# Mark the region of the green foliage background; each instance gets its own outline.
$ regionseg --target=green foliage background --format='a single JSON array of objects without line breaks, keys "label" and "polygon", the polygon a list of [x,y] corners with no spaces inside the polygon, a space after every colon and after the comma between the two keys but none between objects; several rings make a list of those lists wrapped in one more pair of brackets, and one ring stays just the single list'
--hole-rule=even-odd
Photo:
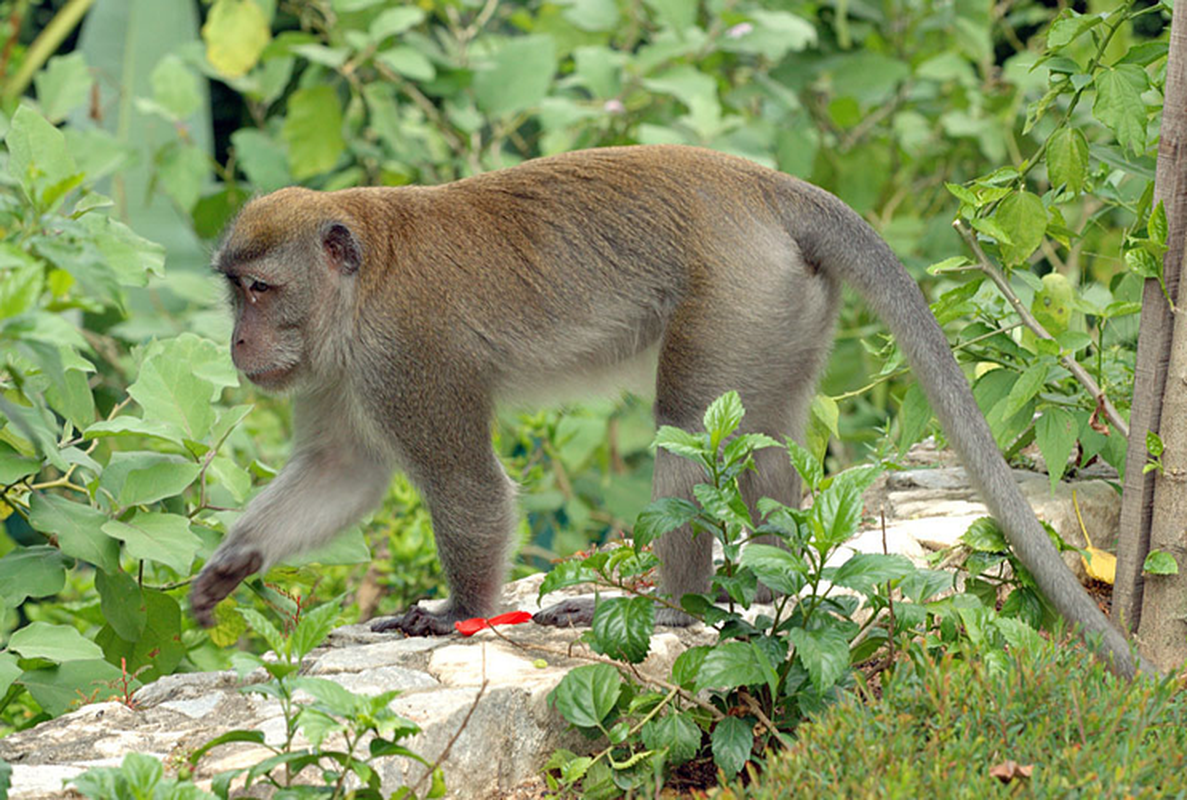
[{"label": "green foliage background", "polygon": [[[182,609],[186,581],[248,498],[283,464],[291,425],[287,406],[239,384],[225,352],[230,323],[205,264],[221,229],[249,197],[295,182],[318,188],[443,182],[553,152],[611,144],[677,142],[725,149],[836,191],[877,227],[934,299],[1003,448],[1013,455],[1035,440],[1057,479],[1064,463],[1099,457],[1121,469],[1125,443],[1092,428],[1094,403],[1055,360],[1070,352],[1087,365],[1115,404],[1127,407],[1141,278],[1156,274],[1162,243],[1151,195],[1169,10],[1160,4],[1091,2],[1063,10],[1038,2],[891,0],[572,0],[568,2],[327,0],[98,0],[68,40],[46,44],[52,13],[78,4],[0,2],[0,19],[20,11],[25,22],[0,64],[7,163],[0,179],[0,414],[0,476],[7,532],[0,535],[0,727],[24,727],[97,695],[125,668],[144,682],[171,671],[222,666],[225,647],[244,632],[240,615],[227,612],[211,634],[194,629]],[[649,498],[652,434],[647,401],[627,397],[557,411],[503,412],[495,436],[509,472],[524,484],[521,571],[625,530]],[[240,602],[266,603],[292,621],[309,600],[348,591],[349,614],[393,611],[439,585],[427,516],[410,487],[400,479],[366,528],[376,561],[358,529],[309,560],[340,567],[314,572],[294,563],[238,594]],[[808,446],[834,468],[874,448],[886,456],[930,431],[930,413],[868,312],[853,304],[843,312],[834,359],[814,411]],[[1010,270],[1015,291],[1057,338],[1051,345],[1017,333],[1008,304],[968,266],[950,222],[958,216],[979,233],[989,256]]]}]

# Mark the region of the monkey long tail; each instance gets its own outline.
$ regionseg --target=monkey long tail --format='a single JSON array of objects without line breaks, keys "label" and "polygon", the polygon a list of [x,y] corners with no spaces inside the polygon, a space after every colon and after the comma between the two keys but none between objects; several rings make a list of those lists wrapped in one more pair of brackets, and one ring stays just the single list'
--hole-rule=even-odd
[{"label": "monkey long tail", "polygon": [[1152,664],[1136,659],[1125,636],[1110,623],[1065,564],[1017,486],[972,395],[968,383],[922,293],[887,244],[856,213],[824,190],[796,181],[787,224],[807,262],[852,286],[893,333],[975,487],[1004,531],[1016,555],[1034,577],[1046,597],[1067,620],[1078,625],[1089,643],[1119,675],[1132,676],[1136,669],[1153,672]]}]

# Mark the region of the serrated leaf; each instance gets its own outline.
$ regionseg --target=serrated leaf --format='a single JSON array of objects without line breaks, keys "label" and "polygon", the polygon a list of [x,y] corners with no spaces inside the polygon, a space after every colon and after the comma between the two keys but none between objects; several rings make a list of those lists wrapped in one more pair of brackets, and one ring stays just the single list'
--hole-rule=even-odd
[{"label": "serrated leaf", "polygon": [[778,547],[756,543],[752,543],[744,547],[740,561],[742,566],[750,569],[764,585],[777,592],[787,595],[797,594],[806,583],[808,568],[802,559],[790,552]]},{"label": "serrated leaf", "polygon": [[754,651],[748,643],[732,641],[716,645],[706,656],[699,671],[698,684],[700,688],[732,689],[739,686],[764,685],[766,677],[761,665],[757,660]]},{"label": "serrated leaf", "polygon": [[1041,245],[1048,223],[1048,215],[1041,199],[1032,193],[1018,190],[1002,199],[994,213],[993,219],[1008,236],[1008,241],[999,242],[999,247],[1003,261],[1010,266],[1022,264]]},{"label": "serrated leaf", "polygon": [[866,553],[857,553],[851,557],[831,574],[826,576],[835,585],[843,586],[868,595],[874,593],[877,588],[888,581],[896,580],[909,574],[915,569],[910,560],[904,556],[896,554]]},{"label": "serrated leaf", "polygon": [[580,666],[570,671],[549,695],[549,701],[568,722],[582,728],[597,728],[614,707],[621,692],[622,680],[615,668],[605,664]]},{"label": "serrated leaf", "polygon": [[667,750],[667,762],[675,767],[694,758],[700,749],[701,739],[701,729],[684,714],[676,713],[668,713],[645,724],[640,732],[645,747],[651,750]]},{"label": "serrated leaf", "polygon": [[738,717],[727,716],[715,725],[711,738],[712,750],[715,764],[730,779],[739,772],[751,755],[754,743],[753,727]]},{"label": "serrated leaf", "polygon": [[1143,568],[1144,573],[1152,575],[1177,575],[1179,572],[1177,562],[1172,554],[1161,550],[1151,550],[1148,554],[1144,561]]},{"label": "serrated leaf", "polygon": [[713,453],[716,453],[717,445],[738,428],[745,413],[738,392],[731,391],[724,394],[712,402],[707,409],[703,417],[703,423],[705,430],[710,434]]},{"label": "serrated leaf", "polygon": [[1089,149],[1087,140],[1081,131],[1075,128],[1065,127],[1058,130],[1048,142],[1047,165],[1050,182],[1054,186],[1065,186],[1070,192],[1079,193],[1084,187],[1089,164]]},{"label": "serrated leaf", "polygon": [[1066,469],[1068,460],[1076,444],[1078,438],[1079,426],[1074,416],[1068,411],[1059,407],[1052,407],[1045,410],[1036,422],[1035,431],[1036,440],[1048,469],[1051,491],[1054,492],[1055,488]]},{"label": "serrated leaf", "polygon": [[1018,413],[1037,395],[1044,385],[1050,366],[1047,362],[1041,361],[1031,365],[1022,373],[1014,384],[1005,400],[1000,414],[1003,419],[1008,419]]},{"label": "serrated leaf", "polygon": [[823,693],[834,685],[848,670],[850,663],[849,647],[845,636],[836,628],[826,628],[809,631],[801,628],[793,628],[787,633],[796,649],[796,655],[808,672],[814,687],[818,693]]},{"label": "serrated leaf", "polygon": [[639,515],[632,530],[632,538],[636,549],[645,546],[661,536],[691,522],[700,512],[692,502],[678,498],[661,498],[652,502]]},{"label": "serrated leaf", "polygon": [[789,438],[786,443],[791,463],[801,477],[806,488],[816,490],[823,478],[823,467],[819,459],[806,448]]},{"label": "serrated leaf", "polygon": [[539,590],[538,599],[543,597],[549,593],[565,587],[597,581],[598,576],[597,572],[580,561],[564,561],[555,565],[551,571],[544,577]]},{"label": "serrated leaf", "polygon": [[835,482],[819,495],[810,512],[811,516],[815,523],[815,534],[813,543],[819,552],[824,553],[847,540],[857,531],[863,507],[861,495],[851,483]]},{"label": "serrated leaf", "polygon": [[1160,279],[1163,273],[1163,266],[1162,262],[1145,249],[1140,247],[1124,251],[1124,258],[1127,268],[1137,276],[1144,278]]},{"label": "serrated leaf", "polygon": [[991,517],[981,517],[974,521],[960,538],[961,542],[976,552],[995,553],[1007,552],[1009,547],[1003,533]]},{"label": "serrated leaf", "polygon": [[600,600],[595,610],[591,626],[597,651],[611,658],[634,663],[641,663],[648,654],[655,621],[654,602],[648,597],[619,597]]},{"label": "serrated leaf", "polygon": [[654,440],[657,447],[682,457],[702,462],[713,455],[705,436],[689,432],[679,428],[664,425],[660,427]]},{"label": "serrated leaf", "polygon": [[1113,131],[1119,144],[1139,156],[1146,150],[1147,126],[1147,111],[1141,95],[1149,86],[1148,77],[1143,68],[1135,64],[1121,64],[1114,68],[1106,68],[1095,76],[1096,97],[1093,106],[1093,115]]},{"label": "serrated leaf", "polygon": [[326,637],[334,628],[340,615],[340,603],[336,600],[323,604],[303,613],[291,637],[291,654],[296,658],[302,658],[323,642]]}]

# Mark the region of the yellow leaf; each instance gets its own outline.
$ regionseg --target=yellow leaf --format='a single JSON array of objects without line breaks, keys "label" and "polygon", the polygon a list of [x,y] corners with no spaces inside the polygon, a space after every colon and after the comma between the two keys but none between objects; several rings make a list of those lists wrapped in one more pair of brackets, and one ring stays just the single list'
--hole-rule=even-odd
[{"label": "yellow leaf", "polygon": [[1116,557],[1112,554],[1094,547],[1090,546],[1085,549],[1089,555],[1088,559],[1082,556],[1082,561],[1089,577],[1111,585],[1115,583]]},{"label": "yellow leaf", "polygon": [[212,66],[225,77],[236,78],[245,75],[257,62],[262,52],[271,40],[269,23],[263,11],[253,0],[217,0],[212,8],[202,31],[203,38],[206,43],[206,55]]}]

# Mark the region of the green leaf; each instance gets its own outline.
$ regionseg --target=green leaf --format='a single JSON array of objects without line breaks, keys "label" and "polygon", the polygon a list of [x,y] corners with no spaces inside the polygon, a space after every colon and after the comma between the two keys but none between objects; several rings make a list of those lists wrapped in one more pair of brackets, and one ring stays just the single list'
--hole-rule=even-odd
[{"label": "green leaf", "polygon": [[262,193],[267,193],[292,184],[293,180],[289,172],[288,161],[281,146],[266,132],[252,128],[242,128],[231,134],[231,140],[234,147],[238,166],[243,169],[253,186]]},{"label": "green leaf", "polygon": [[744,548],[740,559],[742,566],[750,569],[764,585],[777,592],[788,595],[797,594],[806,583],[808,568],[802,559],[788,551],[778,547],[755,543],[751,543]]},{"label": "green leaf", "polygon": [[63,133],[27,105],[22,104],[17,109],[11,120],[6,136],[9,153],[9,172],[31,198],[37,195],[36,187],[54,184],[67,179],[77,172],[75,163],[68,151]]},{"label": "green leaf", "polygon": [[302,658],[323,642],[326,637],[334,628],[340,615],[340,604],[337,599],[323,604],[303,613],[291,637],[291,654],[298,659]]},{"label": "green leaf", "polygon": [[51,533],[57,536],[59,547],[64,554],[88,562],[108,572],[115,572],[119,567],[118,561],[119,547],[115,541],[100,533],[100,528],[108,519],[106,515],[91,507],[70,501],[60,496],[36,493],[32,496],[30,522],[34,529],[43,533]]},{"label": "green leaf", "polygon": [[616,660],[622,660],[632,663],[640,663],[645,659],[649,651],[651,636],[654,630],[654,601],[647,597],[618,597],[600,600],[596,607],[592,622],[592,629],[597,651]]},{"label": "green leaf", "polygon": [[1009,266],[1019,265],[1026,261],[1042,242],[1048,224],[1048,214],[1040,198],[1032,193],[1024,191],[1019,191],[1006,196],[999,204],[992,219],[1008,235],[1008,240],[999,242],[999,246],[1002,259]]},{"label": "green leaf", "polygon": [[694,758],[700,750],[702,735],[701,729],[684,714],[678,713],[667,713],[657,719],[653,719],[644,725],[640,732],[645,747],[650,750],[667,750],[667,763],[675,767]]},{"label": "green leaf", "polygon": [[29,670],[22,673],[17,682],[24,686],[37,703],[48,713],[55,716],[63,714],[73,706],[89,700],[93,696],[106,698],[116,693],[108,687],[111,682],[121,677],[120,669],[100,658],[77,661],[70,661],[57,666]]},{"label": "green leaf", "polygon": [[1062,16],[1054,22],[1048,32],[1047,41],[1048,47],[1054,51],[1064,47],[1095,26],[1103,21],[1105,15],[1099,14],[1085,15],[1078,13],[1071,9],[1065,9]]},{"label": "green leaf", "polygon": [[1161,550],[1151,550],[1145,559],[1143,566],[1143,573],[1153,575],[1178,575],[1179,569],[1176,560],[1172,554]]},{"label": "green leaf", "polygon": [[1151,431],[1147,431],[1146,438],[1146,448],[1148,453],[1155,458],[1159,458],[1164,453],[1164,445],[1158,433]]},{"label": "green leaf", "polygon": [[102,657],[102,652],[98,645],[82,636],[76,629],[65,625],[57,625],[38,621],[33,622],[13,632],[8,641],[8,649],[19,654],[25,658],[43,658],[56,662],[62,662],[98,658]]},{"label": "green leaf", "polygon": [[1040,651],[1044,645],[1044,640],[1035,629],[1021,619],[1006,617],[998,617],[993,623],[1012,650],[1020,652],[1027,651],[1034,653]]},{"label": "green leaf", "polygon": [[796,655],[807,670],[816,691],[822,693],[829,689],[843,676],[850,666],[849,646],[844,634],[834,628],[826,628],[809,631],[801,628],[793,628],[787,633],[796,649]]},{"label": "green leaf", "polygon": [[493,116],[505,116],[536,105],[546,96],[556,71],[557,56],[553,37],[540,35],[531,35],[508,39],[495,55],[489,67],[475,72],[473,84],[479,107]]},{"label": "green leaf", "polygon": [[749,643],[734,641],[717,644],[707,655],[699,671],[699,688],[731,689],[741,686],[765,685],[764,671]]},{"label": "green leaf", "polygon": [[816,534],[814,544],[821,553],[825,552],[849,539],[857,531],[863,508],[861,495],[854,485],[847,483],[835,482],[820,494],[810,513],[816,524]]},{"label": "green leaf", "polygon": [[905,454],[908,448],[919,440],[927,430],[932,418],[932,411],[926,397],[918,383],[913,383],[908,390],[904,397],[900,407],[899,418],[900,425],[899,448],[900,454]]},{"label": "green leaf", "polygon": [[717,446],[738,428],[745,413],[738,393],[733,390],[724,394],[712,402],[707,409],[703,417],[703,424],[706,431],[710,434],[712,451],[716,454]]},{"label": "green leaf", "polygon": [[[133,517],[125,522],[113,520],[101,526],[104,533],[125,543],[128,554],[134,558],[158,562],[169,567],[181,575],[188,575],[195,555],[201,546],[201,539],[192,532],[189,520],[183,516],[173,514],[137,511]],[[172,496],[174,492],[163,496]]]},{"label": "green leaf", "polygon": [[380,44],[387,37],[400,34],[424,21],[426,17],[425,11],[415,6],[407,5],[387,9],[380,13],[371,23],[368,31],[373,43]]},{"label": "green leaf", "polygon": [[549,701],[568,722],[582,728],[598,728],[614,707],[622,688],[622,679],[614,668],[605,664],[579,666],[569,672],[549,695]]},{"label": "green leaf", "polygon": [[192,766],[196,766],[201,758],[212,749],[223,744],[237,742],[243,742],[263,745],[265,741],[264,731],[237,729],[220,735],[206,742],[188,754],[187,759]]},{"label": "green leaf", "polygon": [[74,52],[64,56],[55,56],[49,59],[45,69],[33,76],[39,106],[50,122],[60,122],[73,110],[87,102],[93,81],[83,53]]},{"label": "green leaf", "polygon": [[247,622],[252,629],[263,637],[271,649],[279,656],[287,655],[289,651],[288,641],[279,628],[260,612],[247,608],[237,608],[238,612]]},{"label": "green leaf", "polygon": [[204,99],[198,77],[176,54],[169,54],[160,60],[154,68],[150,78],[154,102],[175,120],[185,120],[198,110]]},{"label": "green leaf", "polygon": [[914,567],[910,560],[904,556],[896,554],[866,553],[857,553],[851,557],[829,576],[826,569],[826,576],[833,584],[846,587],[867,595],[873,594],[880,585],[903,577],[914,571]]},{"label": "green leaf", "polygon": [[157,419],[147,419],[125,415],[121,415],[112,419],[93,423],[84,430],[84,435],[89,439],[109,437],[140,436],[158,439],[169,442],[179,447],[184,447],[184,439],[188,438],[183,430],[175,424]]},{"label": "green leaf", "polygon": [[403,45],[388,49],[376,55],[376,60],[385,65],[398,74],[415,81],[432,81],[436,76],[436,71],[431,61],[420,51],[412,47]]},{"label": "green leaf", "polygon": [[297,180],[302,180],[331,170],[346,149],[346,143],[342,131],[342,112],[337,92],[333,86],[322,85],[296,90],[288,100],[287,114],[282,130],[282,136],[288,147],[288,161],[291,174]]},{"label": "green leaf", "polygon": [[632,539],[636,548],[640,548],[650,543],[659,537],[688,523],[698,516],[699,511],[693,503],[679,498],[660,498],[647,506],[639,515],[632,530]]},{"label": "green leaf", "polygon": [[1052,493],[1066,469],[1068,460],[1078,440],[1079,423],[1070,412],[1060,407],[1050,407],[1044,411],[1037,421],[1035,429],[1036,440],[1047,466]]},{"label": "green leaf", "polygon": [[719,40],[719,46],[723,51],[757,54],[776,64],[789,52],[801,52],[817,44],[817,31],[813,24],[801,17],[786,11],[753,8],[746,13],[753,23],[748,31],[739,36],[728,36]]},{"label": "green leaf", "polygon": [[597,572],[580,561],[564,561],[555,565],[551,571],[544,577],[539,590],[538,599],[543,597],[549,593],[567,587],[596,581],[598,577]]},{"label": "green leaf", "polygon": [[1048,142],[1047,161],[1049,180],[1053,186],[1065,186],[1070,192],[1079,193],[1084,187],[1089,164],[1089,147],[1084,134],[1078,129],[1065,127],[1058,130]]},{"label": "green leaf", "polygon": [[294,688],[303,690],[312,696],[326,710],[334,714],[345,717],[356,714],[360,706],[359,697],[352,692],[330,679],[306,676],[290,678],[290,683]]},{"label": "green leaf", "polygon": [[658,429],[655,439],[655,446],[685,458],[705,463],[715,455],[709,445],[706,436],[689,432],[676,427],[664,425]]},{"label": "green leaf", "polygon": [[1008,552],[1009,547],[1003,533],[991,517],[981,517],[973,522],[959,540],[975,552],[992,553]]},{"label": "green leaf", "polygon": [[1148,77],[1142,67],[1135,64],[1122,64],[1114,68],[1106,68],[1095,77],[1096,96],[1093,106],[1093,112],[1097,119],[1113,130],[1119,144],[1140,156],[1146,150],[1147,126],[1147,111],[1141,95],[1149,86]]},{"label": "green leaf", "polygon": [[[18,664],[18,660],[15,654],[4,651],[0,651],[0,697],[4,697],[8,691],[13,682],[17,680],[23,671]],[[4,796],[0,793],[0,797]]]},{"label": "green leaf", "polygon": [[147,621],[147,605],[140,585],[130,576],[122,571],[111,574],[98,570],[95,576],[95,587],[100,597],[101,610],[104,618],[119,637],[131,641],[136,641],[143,635]]},{"label": "green leaf", "polygon": [[114,495],[122,506],[149,504],[180,494],[197,478],[201,471],[201,466],[182,457],[144,451],[114,453],[100,480],[100,485]]},{"label": "green leaf", "polygon": [[179,207],[188,212],[196,206],[211,170],[209,156],[196,146],[184,144],[175,143],[160,150],[157,157],[157,175],[160,186]]},{"label": "green leaf", "polygon": [[1162,260],[1157,258],[1145,249],[1140,247],[1124,251],[1124,260],[1128,269],[1136,275],[1142,278],[1161,279],[1163,272],[1163,265]]},{"label": "green leaf", "polygon": [[749,528],[753,525],[750,515],[750,511],[736,486],[732,484],[725,489],[721,489],[707,484],[697,484],[694,488],[694,496],[706,511],[715,518],[724,522]]},{"label": "green leaf", "polygon": [[1031,365],[1022,373],[1014,384],[1005,400],[1001,415],[1003,419],[1008,419],[1023,409],[1037,395],[1044,385],[1050,366],[1047,361],[1041,361]]},{"label": "green leaf", "polygon": [[672,667],[671,679],[675,683],[685,688],[694,688],[698,681],[699,673],[705,659],[713,647],[706,645],[697,645],[686,650],[677,657]]},{"label": "green leaf", "polygon": [[751,756],[754,744],[753,726],[738,717],[727,716],[715,725],[711,738],[712,751],[715,763],[728,779],[736,775]]},{"label": "green leaf", "polygon": [[1169,230],[1164,201],[1160,199],[1151,213],[1147,222],[1147,229],[1150,239],[1159,244],[1165,246],[1166,244]]},{"label": "green leaf", "polygon": [[43,544],[29,547],[17,547],[0,559],[0,597],[12,608],[19,606],[29,597],[38,598],[54,595],[61,591],[65,584],[66,570],[71,564],[70,560],[55,548]]},{"label": "green leaf", "polygon": [[168,423],[181,429],[187,439],[201,442],[216,417],[210,401],[215,388],[212,382],[196,373],[194,360],[190,357],[200,341],[194,336],[159,343],[149,351],[141,365],[137,379],[127,391],[144,410],[147,419]]},{"label": "green leaf", "polygon": [[180,606],[177,600],[161,591],[143,589],[146,623],[144,629],[138,637],[128,640],[118,635],[110,623],[103,627],[96,636],[96,643],[103,648],[104,655],[108,662],[119,663],[121,658],[126,660],[128,672],[134,672],[147,665],[139,679],[144,683],[149,683],[159,678],[173,673],[187,651],[181,640],[182,620]]},{"label": "green leaf", "polygon": [[819,459],[806,448],[791,439],[787,439],[786,444],[791,462],[793,466],[802,478],[805,488],[815,491],[823,479],[823,467]]},{"label": "green leaf", "polygon": [[222,75],[228,78],[243,77],[256,63],[271,39],[270,23],[258,4],[252,0],[216,0],[201,31],[205,43],[208,62]]}]

